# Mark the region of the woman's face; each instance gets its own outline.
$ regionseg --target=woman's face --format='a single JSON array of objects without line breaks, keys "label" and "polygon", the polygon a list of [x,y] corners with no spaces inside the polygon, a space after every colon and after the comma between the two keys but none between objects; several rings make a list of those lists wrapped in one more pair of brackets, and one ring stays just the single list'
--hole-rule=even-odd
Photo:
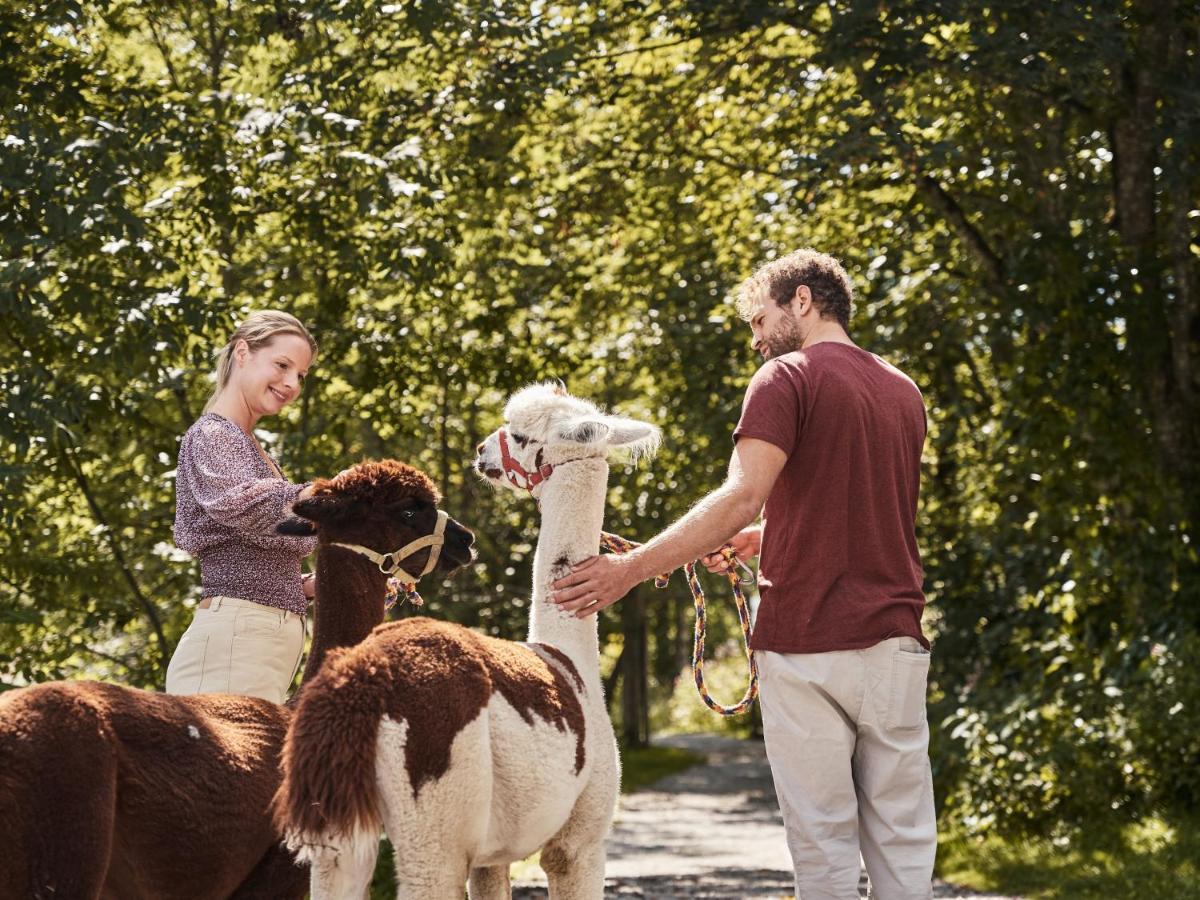
[{"label": "woman's face", "polygon": [[276,414],[298,396],[312,359],[312,354],[306,340],[296,334],[280,334],[258,349],[251,351],[246,343],[240,341],[234,350],[235,362],[231,386],[241,394],[250,410],[256,417]]}]

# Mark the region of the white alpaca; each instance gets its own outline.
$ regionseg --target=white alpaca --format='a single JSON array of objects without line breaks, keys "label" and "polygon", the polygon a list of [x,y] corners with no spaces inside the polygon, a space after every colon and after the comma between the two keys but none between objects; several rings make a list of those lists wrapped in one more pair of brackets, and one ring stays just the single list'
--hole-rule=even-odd
[{"label": "white alpaca", "polygon": [[541,505],[542,520],[535,559],[528,645],[491,639],[451,624],[418,618],[383,626],[357,648],[331,655],[320,676],[308,686],[288,735],[277,815],[293,846],[312,863],[312,898],[360,898],[370,880],[381,823],[396,849],[397,897],[412,900],[460,900],[467,880],[472,900],[510,898],[508,866],[540,849],[553,900],[602,900],[605,842],[619,791],[619,758],[602,691],[597,618],[578,619],[561,614],[549,598],[551,582],[598,550],[608,476],[607,451],[615,446],[646,454],[656,448],[660,434],[652,425],[602,414],[595,406],[550,385],[534,385],[515,394],[505,408],[506,425],[481,443],[475,467],[493,482],[533,493]]}]

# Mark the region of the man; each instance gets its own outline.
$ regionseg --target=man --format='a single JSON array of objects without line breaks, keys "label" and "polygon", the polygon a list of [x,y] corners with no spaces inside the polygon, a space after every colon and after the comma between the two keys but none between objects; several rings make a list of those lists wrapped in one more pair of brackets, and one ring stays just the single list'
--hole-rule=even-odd
[{"label": "man", "polygon": [[[714,571],[723,564],[711,551],[730,540],[740,556],[760,555],[760,604],[752,640],[759,664],[765,739],[795,869],[797,897],[803,900],[846,900],[857,897],[860,852],[878,900],[925,900],[930,897],[936,834],[925,703],[929,645],[920,628],[923,577],[914,528],[926,414],[919,391],[903,373],[853,344],[847,333],[853,292],[846,271],[832,257],[806,248],[766,264],[740,287],[737,306],[752,328],[753,346],[766,360],[747,389],[727,480],[666,531],[628,555],[592,557],[553,585],[560,608],[583,617],[611,605],[641,581],[702,556]],[[746,527],[764,513],[762,529]]]}]

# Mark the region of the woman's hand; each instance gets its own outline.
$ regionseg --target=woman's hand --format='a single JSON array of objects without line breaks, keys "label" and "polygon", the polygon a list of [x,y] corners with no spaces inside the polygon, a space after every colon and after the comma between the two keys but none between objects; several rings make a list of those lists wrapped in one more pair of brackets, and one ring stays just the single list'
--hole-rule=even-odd
[{"label": "woman's hand", "polygon": [[315,596],[315,573],[310,572],[302,574],[301,583],[303,593],[306,598],[312,600]]},{"label": "woman's hand", "polygon": [[[729,543],[738,559],[747,562],[752,558],[758,556],[761,549],[762,525],[755,525],[742,530],[736,534],[730,539]],[[732,567],[718,549],[704,556],[701,560],[709,572],[720,574],[727,573]]]}]

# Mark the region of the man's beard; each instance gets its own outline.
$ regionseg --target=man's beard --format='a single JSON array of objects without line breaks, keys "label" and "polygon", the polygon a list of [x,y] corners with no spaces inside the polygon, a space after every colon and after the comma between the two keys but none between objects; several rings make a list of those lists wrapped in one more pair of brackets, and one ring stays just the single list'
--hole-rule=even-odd
[{"label": "man's beard", "polygon": [[783,316],[779,320],[775,329],[765,338],[766,352],[764,356],[766,360],[773,359],[785,354],[799,350],[803,343],[803,336],[794,317],[789,311],[785,311]]}]

